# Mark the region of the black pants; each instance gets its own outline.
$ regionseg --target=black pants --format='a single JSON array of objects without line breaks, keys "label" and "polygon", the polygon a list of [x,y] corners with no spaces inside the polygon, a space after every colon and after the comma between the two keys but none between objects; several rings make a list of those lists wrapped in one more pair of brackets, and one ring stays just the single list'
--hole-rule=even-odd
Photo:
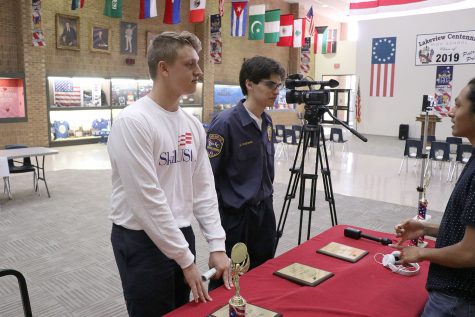
[{"label": "black pants", "polygon": [[[226,234],[226,240],[225,244],[227,256],[230,256],[232,248],[236,243],[241,242],[246,244],[250,258],[250,269],[254,268],[274,257],[274,252],[276,241],[276,222],[273,207],[273,200],[272,196],[262,201],[256,206],[246,205],[240,209],[225,209],[220,207],[221,222]],[[209,290],[215,289],[223,284],[222,278],[221,280],[210,280]]]},{"label": "black pants", "polygon": [[[120,275],[128,312],[130,317],[152,317],[161,316],[189,302],[190,289],[185,281],[182,270],[177,263],[164,255],[156,246],[144,231],[130,230],[114,224],[112,228],[111,238],[114,254]],[[192,252],[196,257],[195,246],[195,237],[191,227],[180,228],[189,244]]]}]

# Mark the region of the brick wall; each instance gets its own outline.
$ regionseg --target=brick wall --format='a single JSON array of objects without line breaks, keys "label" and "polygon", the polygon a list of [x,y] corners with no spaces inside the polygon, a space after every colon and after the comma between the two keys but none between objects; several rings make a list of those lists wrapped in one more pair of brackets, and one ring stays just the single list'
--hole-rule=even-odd
[{"label": "brick wall", "polygon": [[[175,25],[163,25],[165,0],[157,0],[158,18],[139,20],[139,1],[123,0],[123,17],[119,19],[106,17],[102,14],[104,1],[86,1],[85,8],[73,11],[69,10],[71,1],[59,0],[42,1],[43,30],[45,34],[47,46],[41,48],[31,46],[31,0],[0,0],[0,26],[2,30],[0,37],[0,73],[25,72],[27,101],[28,123],[0,123],[0,147],[6,144],[15,143],[43,146],[48,146],[47,97],[45,80],[47,76],[70,76],[125,77],[148,78],[148,70],[145,56],[147,31],[159,33],[166,30],[186,30],[196,33],[203,41],[203,51],[201,55],[201,64],[205,72],[204,99],[204,121],[209,121],[213,108],[213,83],[226,83],[237,84],[239,71],[244,58],[260,54],[276,59],[290,72],[296,71],[296,59],[298,49],[278,47],[274,44],[265,44],[261,41],[249,41],[245,38],[231,38],[230,33],[231,0],[226,0],[222,31],[223,37],[223,63],[215,65],[209,63],[208,51],[209,47],[209,21],[205,24],[188,24],[189,1],[182,1],[181,16],[182,23]],[[80,20],[80,28],[79,32],[80,50],[56,49],[56,13],[79,16]],[[120,21],[134,22],[138,24],[138,48],[137,55],[125,55],[120,53]],[[107,54],[90,51],[91,29],[93,24],[111,27],[111,52]],[[306,9],[277,0],[267,4],[267,9],[281,8],[282,13],[295,13]],[[208,1],[206,15],[218,13],[217,1]],[[135,65],[126,65],[124,60],[129,57],[135,58]],[[267,3],[262,0],[255,0],[253,4]]]}]

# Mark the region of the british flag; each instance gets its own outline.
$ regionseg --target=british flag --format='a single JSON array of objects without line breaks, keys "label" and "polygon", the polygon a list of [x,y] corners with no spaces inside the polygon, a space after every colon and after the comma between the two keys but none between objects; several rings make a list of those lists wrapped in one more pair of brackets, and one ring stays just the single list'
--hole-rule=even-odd
[{"label": "british flag", "polygon": [[187,145],[188,144],[192,144],[192,134],[191,132],[187,132],[184,134],[179,135],[178,139],[178,143],[179,147],[183,147]]}]

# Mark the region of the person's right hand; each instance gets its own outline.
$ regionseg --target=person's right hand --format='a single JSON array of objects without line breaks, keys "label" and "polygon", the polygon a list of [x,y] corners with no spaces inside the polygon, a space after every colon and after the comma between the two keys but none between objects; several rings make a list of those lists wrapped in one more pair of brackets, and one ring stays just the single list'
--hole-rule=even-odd
[{"label": "person's right hand", "polygon": [[206,288],[204,286],[201,279],[201,275],[197,268],[196,264],[192,263],[191,265],[183,269],[185,280],[190,287],[192,292],[194,301],[196,302],[201,301],[203,302],[212,301],[212,299],[209,295]]},{"label": "person's right hand", "polygon": [[396,236],[400,238],[397,244],[398,245],[400,245],[405,241],[419,238],[425,234],[425,228],[423,223],[415,220],[413,219],[408,219],[402,223],[395,226],[395,228]]}]

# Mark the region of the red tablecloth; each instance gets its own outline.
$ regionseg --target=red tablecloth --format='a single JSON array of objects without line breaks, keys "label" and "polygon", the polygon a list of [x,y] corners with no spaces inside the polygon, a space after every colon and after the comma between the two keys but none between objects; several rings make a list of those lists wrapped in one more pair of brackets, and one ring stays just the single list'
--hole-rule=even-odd
[{"label": "red tablecloth", "polygon": [[[385,316],[419,316],[427,299],[425,285],[428,269],[428,262],[421,263],[421,273],[415,276],[408,277],[393,273],[388,269],[375,262],[373,257],[377,253],[391,253],[394,249],[366,239],[356,240],[344,237],[343,231],[348,225],[340,225],[331,228],[299,246],[245,274],[240,280],[241,294],[248,302],[281,313],[285,316]],[[272,274],[273,272],[295,262],[297,262],[332,272],[334,276],[315,287],[301,286]],[[234,289],[229,291],[222,287],[210,293],[214,301],[207,303],[190,303],[175,310],[165,316],[206,316],[226,304],[233,294]],[[370,253],[355,264],[321,254],[316,253],[316,250],[333,241],[366,250]],[[364,233],[380,237],[388,237],[394,239],[394,235],[360,228]]]}]

